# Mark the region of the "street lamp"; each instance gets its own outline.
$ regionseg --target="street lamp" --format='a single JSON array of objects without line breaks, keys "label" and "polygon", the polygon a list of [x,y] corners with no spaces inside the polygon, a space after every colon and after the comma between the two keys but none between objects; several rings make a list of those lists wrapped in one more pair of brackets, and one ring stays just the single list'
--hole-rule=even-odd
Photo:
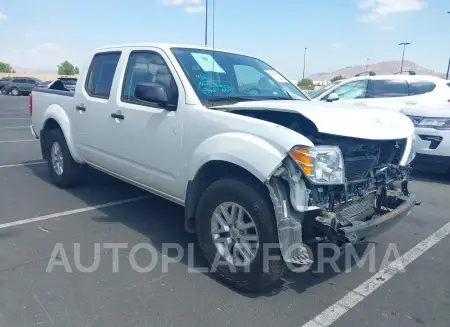
[{"label": "street lamp", "polygon": [[[449,58],[448,66],[447,70],[446,79],[448,80],[449,79],[450,65],[450,56]],[[448,11],[447,14],[450,14],[450,11]]]},{"label": "street lamp", "polygon": [[368,71],[368,67],[370,59],[371,58],[367,58],[366,65],[366,71],[365,69],[366,75]]},{"label": "street lamp", "polygon": [[208,35],[208,0],[206,0],[206,4],[205,17],[205,47],[207,47]]},{"label": "street lamp", "polygon": [[399,43],[399,45],[403,45],[402,61],[401,62],[401,69],[400,73],[404,72],[403,71],[403,66],[404,58],[405,50],[406,46],[412,44],[408,42],[401,42],[403,43]]},{"label": "street lamp", "polygon": [[306,57],[306,53],[307,49],[305,46],[304,50],[304,54],[303,67],[303,80],[305,77],[305,73]]}]

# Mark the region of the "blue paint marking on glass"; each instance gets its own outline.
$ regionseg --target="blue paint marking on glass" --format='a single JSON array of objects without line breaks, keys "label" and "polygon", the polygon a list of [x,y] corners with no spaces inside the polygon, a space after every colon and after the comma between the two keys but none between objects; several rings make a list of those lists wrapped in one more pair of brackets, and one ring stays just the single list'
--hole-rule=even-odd
[{"label": "blue paint marking on glass", "polygon": [[199,80],[203,81],[208,80],[208,78],[206,74],[196,74],[196,78]]},{"label": "blue paint marking on glass", "polygon": [[201,76],[199,76],[203,74],[199,74],[195,76],[200,80],[198,85],[202,92],[206,95],[211,95],[219,93],[226,94],[233,93],[233,89],[227,82],[223,82],[215,80],[211,80],[205,79]]}]

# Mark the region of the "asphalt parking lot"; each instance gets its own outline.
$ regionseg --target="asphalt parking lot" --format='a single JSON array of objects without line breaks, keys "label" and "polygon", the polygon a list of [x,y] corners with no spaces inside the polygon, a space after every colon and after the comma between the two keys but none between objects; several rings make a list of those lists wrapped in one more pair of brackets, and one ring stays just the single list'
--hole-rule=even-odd
[{"label": "asphalt parking lot", "polygon": [[[38,141],[34,140],[28,127],[31,121],[27,113],[27,97],[0,96],[0,326],[10,327],[39,326],[106,326],[301,326],[305,327],[386,326],[450,326],[450,236],[450,177],[416,174],[410,188],[422,202],[409,216],[388,232],[356,248],[362,252],[372,246],[375,250],[374,265],[379,269],[390,243],[395,245],[405,266],[405,272],[397,272],[394,264],[378,273],[368,264],[359,266],[354,262],[349,272],[336,272],[328,265],[322,273],[313,268],[301,274],[286,272],[282,282],[272,289],[259,294],[240,293],[223,285],[208,274],[194,271],[204,265],[193,236],[184,231],[182,208],[98,172],[89,171],[89,181],[71,190],[62,190],[50,184],[46,164],[42,162]],[[166,243],[178,243],[186,253],[192,248],[195,253],[165,267],[163,258],[173,257],[173,253],[164,251]],[[57,243],[64,252],[59,251],[58,262],[63,262],[62,253],[68,259],[69,267],[60,265],[47,272]],[[131,257],[143,268],[155,260],[154,269],[145,273],[131,268]],[[109,243],[124,243],[116,261],[111,250],[104,246]],[[145,250],[130,252],[133,246],[141,243],[151,244],[156,256]],[[93,272],[81,271],[97,262],[98,266]],[[345,266],[341,260],[337,260],[338,268]]]}]

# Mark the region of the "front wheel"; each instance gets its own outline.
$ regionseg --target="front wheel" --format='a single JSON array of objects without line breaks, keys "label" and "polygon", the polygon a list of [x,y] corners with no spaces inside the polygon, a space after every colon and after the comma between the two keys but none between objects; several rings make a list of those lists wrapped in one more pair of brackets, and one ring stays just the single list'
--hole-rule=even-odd
[{"label": "front wheel", "polygon": [[47,158],[46,158],[51,178],[53,183],[62,188],[68,188],[77,184],[82,176],[81,172],[82,166],[76,162],[74,160],[68,148],[64,135],[60,129],[53,129],[48,132],[48,134],[46,138]]},{"label": "front wheel", "polygon": [[3,86],[0,90],[0,94],[2,95],[6,95],[7,93],[5,88]]},{"label": "front wheel", "polygon": [[200,200],[196,220],[197,234],[200,246],[210,266],[212,272],[216,273],[223,281],[238,289],[246,291],[260,291],[277,281],[281,276],[284,266],[278,246],[277,226],[270,198],[264,192],[263,186],[252,185],[253,181],[246,183],[233,179],[223,179],[215,182],[205,190]]},{"label": "front wheel", "polygon": [[10,92],[13,96],[19,96],[20,94],[20,93],[19,89],[18,89],[14,87],[14,88],[11,89]]}]

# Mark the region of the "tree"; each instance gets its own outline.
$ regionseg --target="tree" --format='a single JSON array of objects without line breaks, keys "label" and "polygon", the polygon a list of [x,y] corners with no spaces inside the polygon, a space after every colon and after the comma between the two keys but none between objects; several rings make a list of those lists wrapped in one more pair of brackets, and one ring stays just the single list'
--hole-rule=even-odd
[{"label": "tree", "polygon": [[76,66],[75,68],[70,62],[66,60],[56,67],[58,67],[58,74],[61,75],[74,75]]},{"label": "tree", "polygon": [[300,87],[309,87],[314,86],[312,79],[308,78],[305,78],[303,79],[296,84]]},{"label": "tree", "polygon": [[0,62],[0,72],[3,73],[15,73],[14,69],[12,69],[11,65],[8,64],[3,62]]},{"label": "tree", "polygon": [[79,72],[79,67],[77,66],[75,66],[74,70],[74,74],[77,75],[81,72]]},{"label": "tree", "polygon": [[333,79],[332,77],[330,81],[333,82],[344,79],[346,78],[342,75],[337,75],[339,76],[334,76]]}]

